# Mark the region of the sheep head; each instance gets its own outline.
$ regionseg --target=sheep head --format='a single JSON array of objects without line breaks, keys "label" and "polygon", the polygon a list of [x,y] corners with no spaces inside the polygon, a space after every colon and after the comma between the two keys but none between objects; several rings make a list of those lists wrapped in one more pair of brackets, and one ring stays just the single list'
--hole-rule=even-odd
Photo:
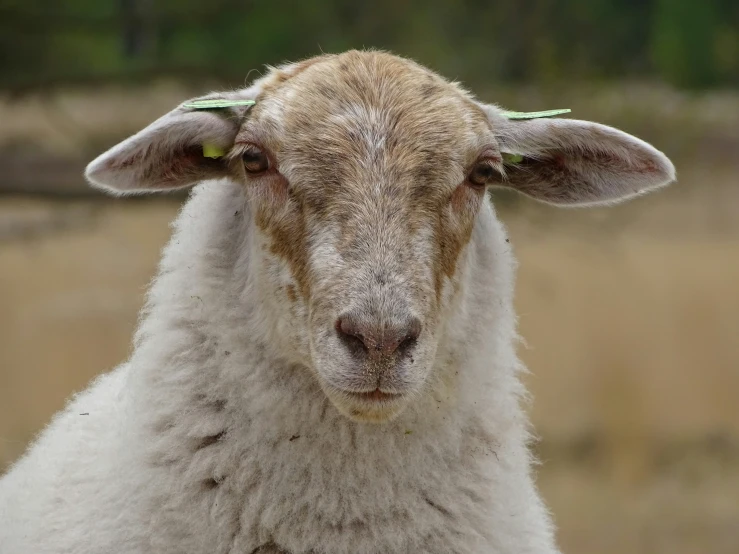
[{"label": "sheep head", "polygon": [[243,186],[253,234],[258,240],[259,270],[273,317],[289,323],[277,325],[295,355],[313,372],[327,396],[342,413],[359,421],[385,422],[400,413],[424,388],[434,363],[443,318],[454,307],[471,236],[491,186],[509,187],[547,203],[574,205],[614,202],[666,184],[674,178],[674,168],[665,156],[646,143],[613,128],[589,122],[564,119],[513,120],[496,106],[481,104],[459,86],[406,59],[379,52],[350,52],[339,55],[327,55],[275,69],[248,89],[211,95],[205,98],[257,102],[201,111],[185,104],[91,162],[85,175],[94,184],[121,194],[186,187],[205,179],[227,178]]}]

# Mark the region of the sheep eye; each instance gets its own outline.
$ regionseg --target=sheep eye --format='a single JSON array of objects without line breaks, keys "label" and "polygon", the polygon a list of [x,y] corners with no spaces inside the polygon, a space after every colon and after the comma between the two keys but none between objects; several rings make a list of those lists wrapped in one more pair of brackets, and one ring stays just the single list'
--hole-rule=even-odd
[{"label": "sheep eye", "polygon": [[242,156],[244,167],[247,173],[252,174],[258,174],[267,171],[270,167],[269,159],[264,151],[254,145],[250,145],[245,151]]},{"label": "sheep eye", "polygon": [[475,186],[483,187],[489,183],[499,172],[488,162],[480,162],[472,170],[468,177],[468,182]]}]

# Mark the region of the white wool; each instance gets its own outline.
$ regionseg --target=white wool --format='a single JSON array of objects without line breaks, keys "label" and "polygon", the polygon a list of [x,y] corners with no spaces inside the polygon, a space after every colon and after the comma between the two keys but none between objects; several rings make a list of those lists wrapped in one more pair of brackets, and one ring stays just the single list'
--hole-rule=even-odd
[{"label": "white wool", "polygon": [[517,375],[521,366],[515,355],[515,317],[512,304],[514,263],[502,226],[488,202],[480,212],[462,269],[461,301],[456,312],[448,314],[437,354],[438,375],[458,374],[457,379],[432,379],[427,391],[394,420],[383,425],[357,423],[339,414],[298,360],[283,360],[277,333],[260,297],[260,277],[254,266],[260,254],[241,186],[223,179],[200,184],[180,214],[149,295],[130,361],[96,380],[58,415],[27,453],[0,482],[0,550],[1,554],[183,553],[237,553],[270,552],[345,554],[398,552],[451,553],[556,553],[550,520],[533,484],[527,447],[527,423],[519,404],[523,390]]}]

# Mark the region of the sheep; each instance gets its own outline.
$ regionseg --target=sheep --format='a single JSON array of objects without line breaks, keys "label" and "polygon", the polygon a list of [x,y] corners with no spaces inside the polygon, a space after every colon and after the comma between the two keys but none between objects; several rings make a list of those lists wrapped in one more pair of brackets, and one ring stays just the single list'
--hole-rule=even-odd
[{"label": "sheep", "polygon": [[558,552],[552,521],[534,483],[529,424],[525,415],[513,301],[514,257],[486,190],[502,186],[553,205],[572,206],[614,203],[673,182],[675,170],[666,156],[645,142],[605,125],[563,118],[518,118],[494,105],[481,103],[462,87],[409,60],[380,51],[350,51],[272,68],[246,89],[211,94],[197,100],[224,101],[208,110],[188,101],[94,160],[85,171],[90,184],[121,196],[194,187],[177,220],[143,310],[130,359],[74,397],[0,482],[0,549],[3,554],[208,553],[370,554],[391,552],[552,554]]}]

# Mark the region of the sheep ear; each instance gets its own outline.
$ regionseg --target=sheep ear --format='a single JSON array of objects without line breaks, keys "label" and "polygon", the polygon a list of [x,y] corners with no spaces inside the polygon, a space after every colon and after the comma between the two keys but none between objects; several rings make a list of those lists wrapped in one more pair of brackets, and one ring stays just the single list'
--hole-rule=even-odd
[{"label": "sheep ear", "polygon": [[186,102],[98,157],[87,166],[84,177],[94,186],[118,194],[134,194],[146,192],[165,191],[187,187],[203,180],[221,177],[227,175],[228,167],[223,155],[231,149],[242,121],[250,105],[253,91],[246,90],[237,93],[213,94]]},{"label": "sheep ear", "polygon": [[483,106],[491,121],[503,157],[505,173],[499,184],[519,191],[541,201],[562,205],[580,205],[614,203],[668,184],[675,179],[675,167],[665,155],[644,141],[611,127],[591,122],[567,119],[534,118],[530,119],[511,119],[503,111],[491,106]]}]

